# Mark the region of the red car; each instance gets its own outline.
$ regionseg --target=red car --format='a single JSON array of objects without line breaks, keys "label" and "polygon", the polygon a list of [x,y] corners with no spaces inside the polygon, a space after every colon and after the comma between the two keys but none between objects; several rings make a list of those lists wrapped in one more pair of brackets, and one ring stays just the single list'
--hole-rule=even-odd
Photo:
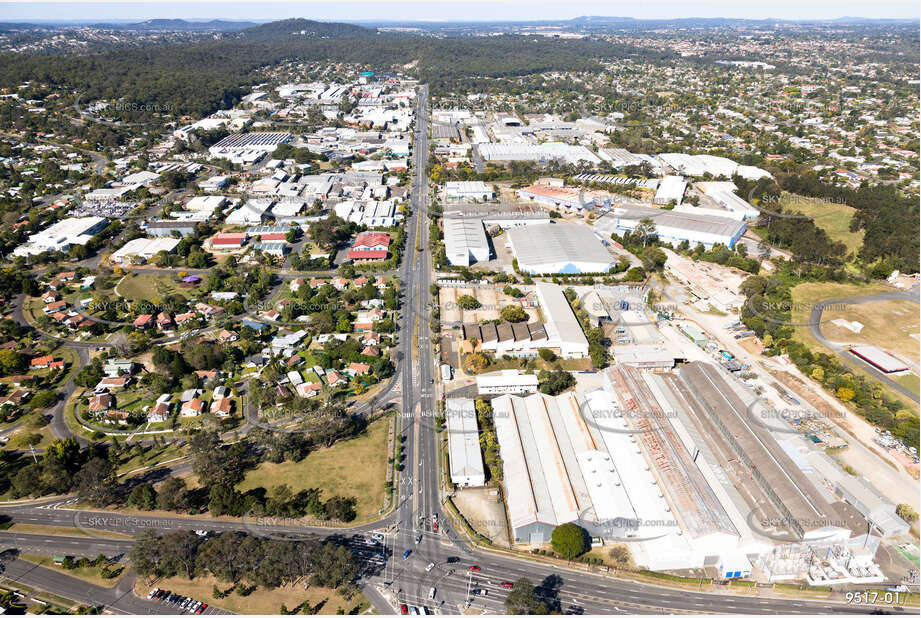
[{"label": "red car", "polygon": [[438,531],[439,525],[437,520],[434,520],[432,524],[433,531],[436,532]]},{"label": "red car", "polygon": [[510,589],[513,587],[513,583],[511,582],[505,581],[507,582],[501,582],[501,587],[506,589]]},{"label": "red car", "polygon": [[475,565],[474,565],[469,568],[470,571],[477,572],[481,571],[481,569],[479,566]]},{"label": "red car", "polygon": [[204,612],[205,608],[206,610],[208,606],[208,604],[204,603],[196,610],[196,614],[200,614]]},{"label": "red car", "polygon": [[408,608],[407,604],[401,602],[400,607],[400,611],[402,615],[404,615],[408,614]]}]

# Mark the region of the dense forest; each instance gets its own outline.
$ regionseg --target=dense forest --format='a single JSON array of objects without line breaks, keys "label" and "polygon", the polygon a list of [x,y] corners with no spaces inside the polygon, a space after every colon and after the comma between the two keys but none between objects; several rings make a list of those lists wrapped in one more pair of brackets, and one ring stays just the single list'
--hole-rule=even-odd
[{"label": "dense forest", "polygon": [[863,246],[858,256],[868,262],[881,258],[890,260],[892,267],[911,272],[919,272],[919,204],[917,198],[902,194],[896,187],[889,185],[868,186],[856,189],[823,183],[815,174],[797,175],[778,176],[778,182],[783,189],[789,192],[848,205],[858,210],[851,222],[851,231],[863,229],[865,233]]},{"label": "dense forest", "polygon": [[[381,68],[415,63],[414,73],[432,87],[433,94],[459,80],[527,74],[554,70],[567,71],[592,69],[600,59],[646,52],[591,40],[554,40],[504,35],[487,39],[440,39],[402,35],[376,34],[370,30],[344,24],[321,24],[291,19],[244,30],[233,39],[183,44],[171,44],[92,55],[58,57],[0,54],[0,87],[14,89],[29,80],[81,92],[86,100],[120,100],[127,104],[168,109],[175,115],[202,116],[236,104],[247,91],[246,87],[261,80],[255,70],[286,60],[345,62]],[[124,121],[150,120],[125,111]]]}]

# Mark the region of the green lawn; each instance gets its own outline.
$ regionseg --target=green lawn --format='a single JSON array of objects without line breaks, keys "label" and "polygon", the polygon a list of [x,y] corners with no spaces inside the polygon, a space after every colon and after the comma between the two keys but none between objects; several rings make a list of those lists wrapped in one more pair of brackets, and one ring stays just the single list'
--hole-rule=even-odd
[{"label": "green lawn", "polygon": [[386,494],[385,485],[388,456],[387,441],[389,417],[373,422],[361,436],[312,452],[301,462],[262,463],[256,468],[247,472],[245,478],[237,487],[242,491],[260,487],[268,488],[285,483],[295,491],[310,488],[321,488],[326,499],[336,495],[356,498],[357,524],[385,507]]},{"label": "green lawn", "polygon": [[173,275],[129,274],[116,286],[117,293],[129,300],[146,300],[151,301],[164,298],[170,295],[178,294],[189,298],[198,288],[180,288]]},{"label": "green lawn", "polygon": [[[82,568],[67,569],[55,565],[52,557],[24,554],[20,554],[19,558],[47,568],[57,570],[68,575],[88,582],[95,585],[106,587],[110,587],[115,586],[126,571],[125,565],[112,565],[110,568],[114,571],[120,571],[119,575],[110,579],[106,579],[101,576],[101,567],[90,566]],[[85,556],[92,561],[96,556]]]},{"label": "green lawn", "polygon": [[843,242],[847,247],[848,252],[857,252],[862,246],[864,233],[862,229],[852,233],[849,228],[850,223],[857,209],[843,204],[833,203],[797,195],[784,193],[779,203],[785,212],[797,212],[806,216],[815,217],[813,221],[818,227],[826,231],[832,240]]}]

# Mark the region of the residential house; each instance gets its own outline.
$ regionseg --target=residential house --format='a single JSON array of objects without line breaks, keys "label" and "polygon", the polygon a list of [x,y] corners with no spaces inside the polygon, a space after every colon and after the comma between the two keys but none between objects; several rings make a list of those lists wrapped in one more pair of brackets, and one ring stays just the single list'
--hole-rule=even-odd
[{"label": "residential house", "polygon": [[320,394],[322,388],[322,384],[318,382],[312,383],[303,383],[299,384],[295,387],[295,391],[298,396],[304,398],[311,398]]},{"label": "residential house", "polygon": [[152,326],[154,322],[154,316],[151,314],[144,314],[137,317],[133,322],[133,326],[136,328],[146,329]]},{"label": "residential house", "polygon": [[53,355],[44,355],[46,356],[37,357],[30,360],[30,369],[44,369],[50,367],[54,360]]},{"label": "residential house", "polygon": [[90,398],[88,406],[88,411],[92,413],[96,413],[105,411],[113,407],[115,401],[113,396],[108,393],[104,393],[97,395]]},{"label": "residential house", "polygon": [[361,375],[366,375],[370,374],[370,365],[362,363],[352,362],[344,372],[352,376]]},{"label": "residential house", "polygon": [[334,387],[341,386],[347,384],[348,380],[335,370],[332,370],[328,372],[327,371],[326,376],[327,383],[330,387]]},{"label": "residential house", "polygon": [[210,408],[210,412],[216,416],[221,417],[229,416],[232,412],[233,406],[233,399],[227,397],[223,397],[218,399],[217,398],[212,401]]},{"label": "residential house", "polygon": [[196,396],[194,398],[183,403],[180,409],[180,415],[184,417],[192,417],[199,416],[204,410],[204,402]]}]

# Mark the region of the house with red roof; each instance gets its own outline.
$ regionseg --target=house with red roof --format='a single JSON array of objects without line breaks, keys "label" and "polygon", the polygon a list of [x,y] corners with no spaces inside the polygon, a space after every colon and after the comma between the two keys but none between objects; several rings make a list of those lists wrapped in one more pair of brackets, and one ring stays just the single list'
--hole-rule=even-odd
[{"label": "house with red roof", "polygon": [[37,357],[30,360],[30,369],[41,369],[48,368],[54,361],[53,355],[44,355],[46,356]]},{"label": "house with red roof", "polygon": [[169,328],[172,323],[172,319],[170,315],[166,312],[161,312],[157,317],[157,324],[158,328],[162,329]]},{"label": "house with red roof", "polygon": [[186,417],[193,417],[198,416],[204,411],[204,402],[197,397],[196,397],[182,404],[180,411],[180,415]]},{"label": "house with red roof", "polygon": [[246,242],[247,234],[243,233],[218,233],[211,237],[208,241],[213,249],[218,250],[229,250],[241,248]]},{"label": "house with red roof", "polygon": [[147,328],[151,327],[154,321],[154,318],[152,314],[144,314],[137,317],[133,322],[133,326],[136,328]]},{"label": "house with red roof", "polygon": [[380,261],[386,259],[391,241],[389,234],[382,232],[363,232],[357,235],[347,255],[348,259],[358,263],[374,261]]},{"label": "house with red roof", "polygon": [[348,374],[353,376],[358,375],[368,375],[370,372],[370,365],[363,363],[352,362],[344,372]]}]

